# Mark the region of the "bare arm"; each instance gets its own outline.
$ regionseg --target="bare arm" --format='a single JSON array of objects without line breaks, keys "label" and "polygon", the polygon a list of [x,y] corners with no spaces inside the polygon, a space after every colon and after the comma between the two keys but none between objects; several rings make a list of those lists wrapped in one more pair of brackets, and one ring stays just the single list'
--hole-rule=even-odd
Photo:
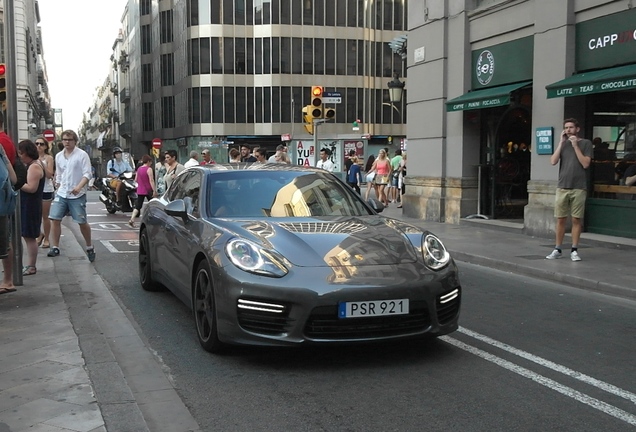
[{"label": "bare arm", "polygon": [[584,155],[580,148],[578,144],[580,141],[580,139],[576,137],[570,137],[570,141],[573,147],[578,160],[584,169],[586,169],[590,166],[591,162],[591,157],[587,156]]},{"label": "bare arm", "polygon": [[27,193],[32,193],[37,191],[40,181],[44,173],[41,165],[39,163],[30,165],[27,171],[27,179],[26,183],[22,186],[21,190]]},{"label": "bare arm", "polygon": [[567,140],[567,136],[564,130],[561,135],[561,139],[555,151],[551,156],[550,161],[552,165],[556,165],[559,161],[561,156],[561,151],[563,146]]},{"label": "bare arm", "polygon": [[156,196],[157,194],[157,189],[155,183],[153,169],[151,168],[150,167],[147,171],[148,176],[150,185],[153,190],[153,196]]},{"label": "bare arm", "polygon": [[9,178],[12,185],[16,184],[17,178],[17,177],[14,169],[10,162],[8,157],[5,152],[3,147],[0,144],[0,153],[6,165],[9,174]]}]

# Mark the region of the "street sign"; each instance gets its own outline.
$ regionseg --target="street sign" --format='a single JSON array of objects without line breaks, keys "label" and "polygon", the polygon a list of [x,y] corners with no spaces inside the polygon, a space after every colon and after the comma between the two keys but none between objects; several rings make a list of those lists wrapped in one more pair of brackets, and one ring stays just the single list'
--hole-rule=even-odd
[{"label": "street sign", "polygon": [[53,142],[55,139],[55,133],[53,130],[47,129],[43,131],[43,137],[49,142]]},{"label": "street sign", "polygon": [[154,138],[152,141],[152,147],[158,149],[160,149],[162,146],[162,140],[159,138]]},{"label": "street sign", "polygon": [[336,104],[340,104],[342,100],[342,96],[341,92],[324,92],[323,95],[323,99],[322,97],[323,104],[327,103]]}]

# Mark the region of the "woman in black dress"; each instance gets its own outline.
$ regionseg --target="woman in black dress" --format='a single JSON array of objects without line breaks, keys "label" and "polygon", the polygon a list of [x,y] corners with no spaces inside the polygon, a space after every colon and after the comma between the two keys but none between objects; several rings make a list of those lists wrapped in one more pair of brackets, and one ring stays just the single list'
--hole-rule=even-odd
[{"label": "woman in black dress", "polygon": [[36,263],[38,251],[37,239],[41,232],[40,228],[42,217],[42,198],[45,180],[44,168],[39,160],[39,154],[36,146],[31,140],[22,140],[18,146],[18,154],[22,161],[27,166],[27,181],[20,190],[21,214],[21,233],[26,244],[27,256],[26,264],[23,269],[23,275],[29,275],[36,274]]}]

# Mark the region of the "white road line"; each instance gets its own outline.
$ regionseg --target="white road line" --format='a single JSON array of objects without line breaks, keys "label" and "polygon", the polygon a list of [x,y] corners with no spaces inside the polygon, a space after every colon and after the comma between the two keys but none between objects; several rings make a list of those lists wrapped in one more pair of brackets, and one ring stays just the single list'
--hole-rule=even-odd
[{"label": "white road line", "polygon": [[636,394],[627,391],[610,384],[576,371],[521,350],[517,349],[506,344],[495,340],[465,328],[460,327],[458,331],[488,344],[550,369],[563,374],[597,388],[630,401],[636,404]]},{"label": "white road line", "polygon": [[111,241],[107,240],[100,240],[100,241],[109,252],[114,253],[136,253],[139,251],[135,250],[119,250],[115,247],[112,245]]},{"label": "white road line", "polygon": [[596,399],[541,375],[508,361],[480,349],[471,346],[448,336],[441,336],[440,339],[454,346],[484,359],[517,374],[532,380],[546,387],[607,414],[636,427],[636,416],[618,408]]}]

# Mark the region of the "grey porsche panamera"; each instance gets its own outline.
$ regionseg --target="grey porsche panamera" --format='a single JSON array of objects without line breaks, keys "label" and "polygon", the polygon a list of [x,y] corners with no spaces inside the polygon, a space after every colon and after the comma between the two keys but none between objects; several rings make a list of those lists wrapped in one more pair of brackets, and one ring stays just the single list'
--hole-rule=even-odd
[{"label": "grey porsche panamera", "polygon": [[457,329],[461,299],[461,287],[456,266],[440,239],[430,232],[404,222],[379,215],[383,208],[377,199],[366,202],[347,185],[330,173],[319,169],[281,164],[218,164],[190,168],[177,177],[163,196],[149,202],[141,219],[139,235],[139,271],[141,286],[148,291],[167,288],[192,309],[199,342],[206,351],[220,352],[230,344],[285,346],[312,344],[354,343],[445,335]]}]

